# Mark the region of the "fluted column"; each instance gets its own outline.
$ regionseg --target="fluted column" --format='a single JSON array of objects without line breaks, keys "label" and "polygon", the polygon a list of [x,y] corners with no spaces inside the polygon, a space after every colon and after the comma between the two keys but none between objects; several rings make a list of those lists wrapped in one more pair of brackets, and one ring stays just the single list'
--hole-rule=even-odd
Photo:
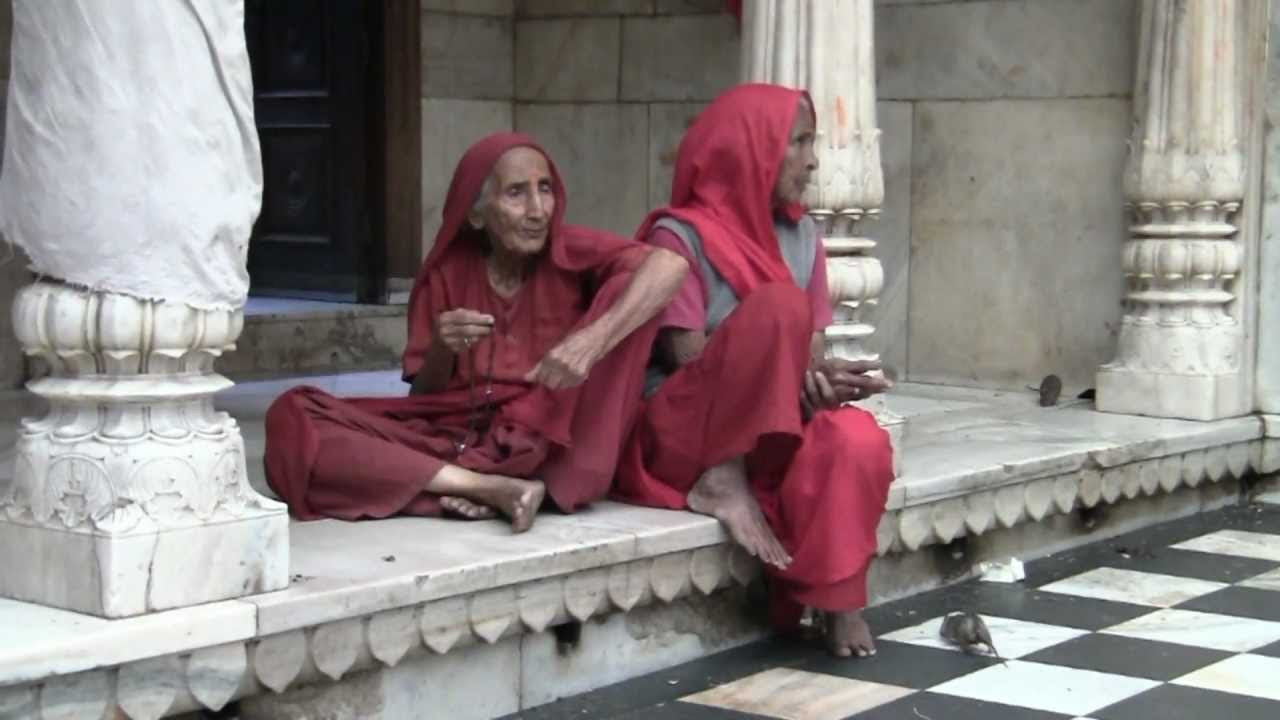
[{"label": "fluted column", "polygon": [[[867,236],[866,221],[877,219],[885,196],[876,107],[873,0],[746,0],[743,21],[742,69],[744,81],[774,83],[808,90],[814,102],[817,119],[817,152],[820,164],[805,199],[823,235],[828,258],[828,275],[837,323],[826,331],[830,353],[848,359],[878,359],[865,342],[875,332],[873,312],[883,285],[883,268],[873,252],[877,242]],[[903,420],[888,410],[881,396],[860,403],[875,413],[882,424],[896,430]]]},{"label": "fluted column", "polygon": [[0,595],[112,618],[283,589],[288,583],[288,520],[285,507],[256,493],[248,484],[243,441],[235,419],[213,409],[212,396],[232,383],[213,372],[213,361],[238,338],[247,288],[245,258],[249,233],[261,201],[261,173],[241,4],[232,0],[191,0],[185,3],[120,3],[113,0],[14,0],[13,68],[0,194],[0,225],[6,238],[24,248],[40,281],[20,291],[14,307],[14,328],[25,353],[43,358],[51,373],[27,385],[49,405],[45,415],[21,420],[13,468],[0,468]]},{"label": "fluted column", "polygon": [[1242,30],[1239,3],[1220,0],[1142,0],[1134,98],[1134,125],[1124,183],[1131,228],[1121,256],[1127,284],[1116,358],[1101,368],[1097,378],[1097,408],[1109,412],[1204,420],[1235,416],[1249,412],[1246,346],[1238,290],[1241,284],[1243,246],[1238,238],[1240,211],[1245,192],[1245,154],[1242,146],[1244,89],[1241,74]]}]

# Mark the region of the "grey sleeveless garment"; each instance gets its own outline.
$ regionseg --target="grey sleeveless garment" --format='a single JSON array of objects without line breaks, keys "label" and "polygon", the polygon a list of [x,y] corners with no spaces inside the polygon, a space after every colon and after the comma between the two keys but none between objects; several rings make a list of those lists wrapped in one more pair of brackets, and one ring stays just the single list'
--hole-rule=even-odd
[{"label": "grey sleeveless garment", "polygon": [[[701,237],[693,226],[670,217],[663,217],[655,223],[654,228],[663,228],[679,236],[698,264],[706,291],[707,311],[707,330],[708,336],[736,309],[739,299],[731,286],[707,258]],[[783,220],[776,220],[774,226],[783,258],[798,286],[806,290],[811,282],[819,238],[817,228],[812,219],[806,215],[796,224]],[[646,376],[646,397],[651,396],[668,376],[656,361],[651,363]]]}]

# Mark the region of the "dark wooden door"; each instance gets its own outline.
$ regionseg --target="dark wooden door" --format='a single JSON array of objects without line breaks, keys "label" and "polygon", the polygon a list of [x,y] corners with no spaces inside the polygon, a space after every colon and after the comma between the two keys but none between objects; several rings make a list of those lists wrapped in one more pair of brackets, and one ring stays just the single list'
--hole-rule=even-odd
[{"label": "dark wooden door", "polygon": [[372,50],[380,47],[380,3],[355,0],[250,0],[246,4],[246,32],[254,84],[256,121],[262,150],[264,188],[262,209],[249,246],[251,294],[368,302],[383,295],[380,238],[379,152],[378,139],[381,79]]}]

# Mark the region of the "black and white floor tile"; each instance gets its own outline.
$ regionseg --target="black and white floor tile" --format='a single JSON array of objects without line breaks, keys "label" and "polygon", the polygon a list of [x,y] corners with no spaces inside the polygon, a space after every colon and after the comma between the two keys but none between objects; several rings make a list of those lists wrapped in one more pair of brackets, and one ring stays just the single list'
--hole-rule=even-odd
[{"label": "black and white floor tile", "polygon": [[[879,632],[877,656],[867,659],[836,659],[813,647],[782,639],[763,642],[523,713],[525,720],[557,718],[847,720],[1003,720],[1015,718],[1077,720],[1275,720],[1280,718],[1280,507],[1239,507],[1170,523],[1030,564],[1027,582],[1015,584],[972,582],[868,610],[868,618]],[[941,616],[957,608],[977,611],[985,617],[1003,660],[959,652],[938,638]]]}]

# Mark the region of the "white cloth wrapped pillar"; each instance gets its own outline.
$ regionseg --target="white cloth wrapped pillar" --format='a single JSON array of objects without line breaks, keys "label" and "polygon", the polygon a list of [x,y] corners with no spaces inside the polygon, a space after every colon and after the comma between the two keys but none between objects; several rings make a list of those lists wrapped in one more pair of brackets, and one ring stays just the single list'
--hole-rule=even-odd
[{"label": "white cloth wrapped pillar", "polygon": [[[828,257],[828,275],[837,323],[827,331],[829,352],[844,359],[879,359],[866,348],[865,339],[875,332],[872,313],[883,286],[883,268],[872,253],[877,243],[864,235],[865,221],[878,218],[884,194],[876,104],[873,0],[746,0],[743,17],[742,73],[744,81],[774,83],[808,90],[814,102],[817,119],[817,152],[820,165],[805,198],[822,232]],[[894,438],[896,468],[902,418],[889,411],[881,395],[859,404],[873,412]]]},{"label": "white cloth wrapped pillar", "polygon": [[1139,53],[1134,92],[1135,121],[1124,185],[1133,224],[1122,254],[1127,290],[1116,359],[1100,368],[1097,379],[1097,407],[1102,411],[1210,421],[1250,412],[1247,348],[1237,288],[1241,288],[1242,253],[1238,219],[1245,190],[1245,155],[1243,146],[1242,30],[1239,3],[1213,0],[1145,0],[1141,3]]},{"label": "white cloth wrapped pillar", "polygon": [[26,353],[44,357],[52,373],[28,386],[50,404],[47,416],[22,420],[12,473],[0,472],[0,595],[113,618],[284,588],[288,581],[288,520],[284,506],[259,495],[247,483],[243,442],[236,421],[212,407],[212,395],[232,383],[212,371],[213,360],[233,344],[241,329],[247,282],[245,263],[249,234],[260,204],[262,181],[241,1],[193,0],[181,3],[137,3],[112,0],[14,0],[11,82],[0,196],[0,231],[26,250],[41,281],[22,290],[14,306],[15,329]]}]

